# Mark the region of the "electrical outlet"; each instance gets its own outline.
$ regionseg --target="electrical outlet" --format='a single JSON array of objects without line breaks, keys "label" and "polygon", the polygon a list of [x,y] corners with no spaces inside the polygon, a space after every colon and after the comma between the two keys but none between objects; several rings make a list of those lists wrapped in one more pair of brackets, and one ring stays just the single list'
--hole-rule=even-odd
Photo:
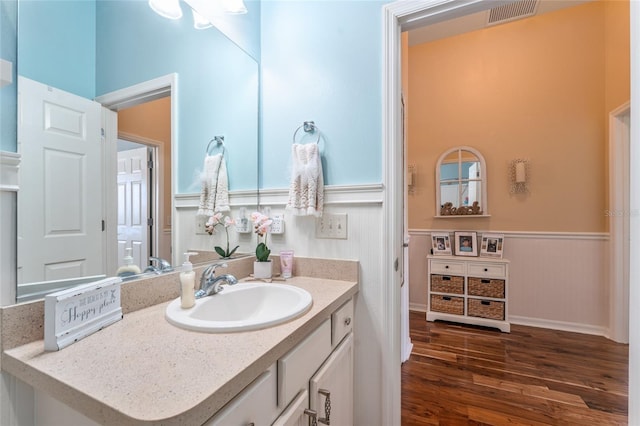
[{"label": "electrical outlet", "polygon": [[238,233],[248,233],[252,232],[252,227],[250,222],[248,218],[244,217],[240,217],[235,219],[235,228]]},{"label": "electrical outlet", "polygon": [[196,235],[202,235],[207,234],[206,229],[206,224],[209,218],[206,216],[196,216],[195,219],[195,231]]},{"label": "electrical outlet", "polygon": [[275,215],[275,216],[271,218],[272,222],[270,226],[270,231],[268,231],[272,234],[283,234],[284,232],[284,217],[281,215]]},{"label": "electrical outlet", "polygon": [[333,214],[324,213],[322,217],[318,218],[316,222],[316,238],[341,239],[347,239],[347,213]]}]

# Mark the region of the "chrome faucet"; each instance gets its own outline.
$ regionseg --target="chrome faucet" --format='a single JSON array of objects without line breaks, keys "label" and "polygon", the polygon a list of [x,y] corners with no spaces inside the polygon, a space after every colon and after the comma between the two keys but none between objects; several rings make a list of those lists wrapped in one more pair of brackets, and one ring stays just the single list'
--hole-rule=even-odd
[{"label": "chrome faucet", "polygon": [[159,274],[170,272],[174,270],[170,263],[167,260],[157,257],[150,256],[149,259],[152,263],[157,261],[158,266],[150,265],[146,268],[144,272],[153,272]]},{"label": "chrome faucet", "polygon": [[216,277],[215,274],[215,270],[219,267],[225,268],[228,266],[225,262],[211,265],[204,270],[200,280],[200,289],[195,294],[196,299],[216,294],[220,292],[223,284],[234,285],[238,282],[236,277],[230,274],[221,275]]}]

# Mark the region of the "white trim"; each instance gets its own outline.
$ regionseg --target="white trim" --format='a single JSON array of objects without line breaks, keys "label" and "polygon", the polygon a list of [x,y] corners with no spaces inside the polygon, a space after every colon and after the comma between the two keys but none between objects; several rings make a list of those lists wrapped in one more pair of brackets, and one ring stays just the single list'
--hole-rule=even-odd
[{"label": "white trim", "polygon": [[631,213],[629,203],[629,163],[630,135],[629,131],[630,121],[630,101],[615,109],[609,114],[609,207],[608,212],[610,234],[609,255],[609,278],[610,282],[609,297],[609,330],[610,338],[620,343],[629,343],[629,280],[628,276],[629,266],[629,221]]},{"label": "white trim", "polygon": [[[515,324],[525,326],[572,332],[609,337],[606,335],[607,329],[603,327],[582,324],[580,323],[567,322],[520,316],[509,315],[509,321],[512,325]],[[425,313],[427,312],[427,307],[425,304],[411,303],[409,307],[410,311]]]},{"label": "white trim", "polygon": [[[510,231],[488,230],[479,230],[475,232],[481,233],[486,232],[503,234],[507,238],[520,238],[543,239],[561,239],[574,240],[578,239],[587,240],[609,240],[609,233],[581,232],[556,232],[550,231],[546,232],[528,231]],[[447,230],[437,229],[409,229],[409,234],[419,236],[427,236],[434,232],[447,232]],[[453,232],[453,230],[449,230],[449,232]]]},{"label": "white trim", "polygon": [[[170,142],[171,150],[171,165],[172,175],[170,193],[175,194],[177,186],[177,174],[176,172],[179,159],[179,154],[177,149],[178,143],[178,73],[172,73],[122,89],[102,95],[96,98],[96,101],[101,103],[105,107],[110,109],[116,111],[168,96],[171,96],[171,138]],[[171,229],[176,230],[175,215],[176,217],[175,197],[172,198],[171,215]],[[180,260],[180,254],[172,250],[171,264],[179,264]],[[171,239],[171,246],[176,248],[176,236],[174,232]]]},{"label": "white trim", "polygon": [[509,315],[509,319],[511,323],[526,326],[550,329],[571,332],[602,336],[606,336],[607,328],[577,323],[550,320]]},{"label": "white trim", "polygon": [[[257,191],[253,190],[245,190],[243,191],[229,191],[229,201],[230,207],[243,207],[256,206],[256,197]],[[174,197],[174,205],[175,209],[197,209],[199,206],[200,194],[196,193],[190,193],[188,194],[176,194]]]},{"label": "white trim", "polygon": [[7,191],[14,192],[19,190],[19,170],[21,159],[21,155],[17,153],[5,151],[0,151],[0,191]]},{"label": "white trim", "polygon": [[[380,184],[370,184],[368,185],[345,185],[325,186],[324,191],[324,205],[336,205],[340,204],[344,205],[365,204],[382,204],[383,200],[383,186]],[[260,204],[271,206],[277,205],[286,206],[288,199],[289,189],[259,189]]]},{"label": "white trim", "polygon": [[[411,303],[409,305],[409,311],[413,311],[417,312],[424,313],[426,314],[427,310],[427,304]],[[425,316],[425,320],[426,322],[426,318]]]}]

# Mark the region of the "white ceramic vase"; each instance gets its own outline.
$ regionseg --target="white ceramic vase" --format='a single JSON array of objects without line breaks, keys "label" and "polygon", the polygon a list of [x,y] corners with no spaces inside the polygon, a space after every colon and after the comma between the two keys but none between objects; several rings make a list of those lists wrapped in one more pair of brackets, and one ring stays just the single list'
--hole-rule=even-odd
[{"label": "white ceramic vase", "polygon": [[271,260],[264,262],[254,261],[254,270],[253,277],[259,279],[268,279],[272,277],[272,264]]}]

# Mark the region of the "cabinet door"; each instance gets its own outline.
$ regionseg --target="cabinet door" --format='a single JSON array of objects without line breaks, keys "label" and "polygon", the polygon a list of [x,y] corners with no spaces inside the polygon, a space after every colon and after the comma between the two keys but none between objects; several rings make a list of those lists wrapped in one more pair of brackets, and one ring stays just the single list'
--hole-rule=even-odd
[{"label": "cabinet door", "polygon": [[309,416],[305,411],[308,405],[308,391],[303,389],[294,400],[274,423],[272,426],[310,426]]},{"label": "cabinet door", "polygon": [[[318,412],[318,422],[335,426],[353,426],[353,336],[351,332],[329,357],[320,369],[310,380],[310,409]],[[328,422],[320,420],[328,418]]]},{"label": "cabinet door", "polygon": [[205,423],[205,426],[245,426],[251,424],[258,426],[266,426],[271,424],[273,420],[277,415],[277,403],[276,394],[277,386],[276,381],[277,379],[275,363],[265,372],[243,390],[214,416]]}]

